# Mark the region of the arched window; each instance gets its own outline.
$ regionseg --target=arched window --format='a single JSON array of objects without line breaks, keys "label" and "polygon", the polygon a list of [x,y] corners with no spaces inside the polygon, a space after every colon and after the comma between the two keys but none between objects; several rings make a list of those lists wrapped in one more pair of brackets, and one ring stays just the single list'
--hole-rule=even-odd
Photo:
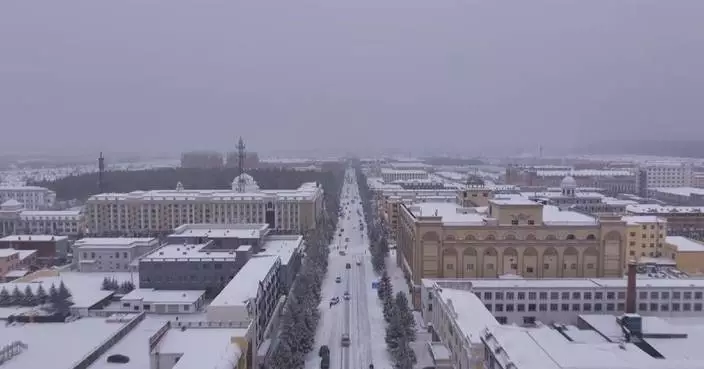
[{"label": "arched window", "polygon": [[567,240],[574,240],[575,238],[576,237],[572,234],[568,234],[566,237]]}]

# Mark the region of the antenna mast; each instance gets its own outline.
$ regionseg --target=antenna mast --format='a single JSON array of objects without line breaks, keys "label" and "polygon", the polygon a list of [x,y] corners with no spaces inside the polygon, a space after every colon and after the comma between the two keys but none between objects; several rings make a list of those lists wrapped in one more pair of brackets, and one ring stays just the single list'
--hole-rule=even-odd
[{"label": "antenna mast", "polygon": [[245,191],[246,183],[244,176],[243,177],[244,171],[244,162],[246,154],[245,149],[247,149],[241,136],[238,142],[237,148],[238,164],[238,175],[237,190],[241,193]]},{"label": "antenna mast", "polygon": [[98,160],[98,192],[100,193],[104,193],[104,179],[103,179],[105,167],[104,164],[104,159],[103,154],[101,151]]}]

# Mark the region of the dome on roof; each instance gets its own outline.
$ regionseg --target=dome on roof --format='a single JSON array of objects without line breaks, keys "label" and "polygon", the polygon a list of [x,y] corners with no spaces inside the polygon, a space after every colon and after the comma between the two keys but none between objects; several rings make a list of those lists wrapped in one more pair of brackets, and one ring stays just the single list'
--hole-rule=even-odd
[{"label": "dome on roof", "polygon": [[14,199],[9,199],[1,204],[0,207],[1,210],[18,210],[24,208],[23,204],[18,201]]},{"label": "dome on roof", "polygon": [[577,187],[577,183],[575,179],[570,175],[567,176],[562,179],[561,183],[561,187],[564,188],[575,188]]},{"label": "dome on roof", "polygon": [[233,179],[232,186],[233,191],[238,191],[240,181],[242,181],[244,185],[244,192],[256,192],[260,190],[260,188],[257,183],[255,179],[250,175],[246,173],[242,173],[241,175],[237,176]]}]

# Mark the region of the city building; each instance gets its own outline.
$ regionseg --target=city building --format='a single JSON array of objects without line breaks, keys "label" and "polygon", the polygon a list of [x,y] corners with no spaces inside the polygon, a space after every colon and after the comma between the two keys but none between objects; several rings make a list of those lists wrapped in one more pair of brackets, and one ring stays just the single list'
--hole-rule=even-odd
[{"label": "city building", "polygon": [[57,235],[76,236],[85,231],[84,218],[80,209],[66,210],[28,210],[18,201],[10,199],[0,205],[0,235],[23,234],[50,234]]},{"label": "city building", "polygon": [[643,164],[639,167],[640,171],[644,173],[645,177],[645,182],[648,189],[658,188],[679,187],[691,187],[694,175],[693,167],[690,163],[670,162],[649,162]]},{"label": "city building", "polygon": [[639,177],[636,170],[626,169],[574,169],[566,167],[523,167],[509,166],[506,170],[506,183],[519,186],[533,186],[556,187],[560,186],[562,179],[569,175],[574,178],[578,187],[594,187],[604,189],[605,193],[612,196],[622,193],[629,193],[638,194],[640,190]]},{"label": "city building", "polygon": [[36,250],[30,250],[0,249],[0,282],[7,282],[15,279],[19,276],[23,276],[25,273],[12,273],[16,271],[27,271],[28,268],[36,266]]},{"label": "city building", "polygon": [[198,168],[202,169],[219,168],[224,167],[223,156],[221,153],[214,151],[191,151],[182,153],[180,165],[183,168]]},{"label": "city building", "polygon": [[699,240],[704,239],[704,207],[672,206],[668,206],[656,204],[641,204],[637,205],[630,205],[625,208],[628,215],[643,215],[658,216],[667,220],[667,234],[671,236],[682,236]]},{"label": "city building", "polygon": [[304,183],[296,190],[261,190],[252,177],[243,173],[244,192],[238,192],[240,177],[235,178],[232,184],[232,190],[187,190],[179,183],[174,190],[136,191],[124,194],[101,194],[90,197],[85,206],[86,224],[91,234],[114,233],[169,233],[182,224],[193,223],[237,224],[246,223],[268,223],[272,229],[302,233],[314,228],[323,211],[323,189],[318,183]]},{"label": "city building", "polygon": [[67,258],[69,251],[69,244],[67,236],[40,235],[12,235],[0,239],[0,249],[13,249],[23,251],[36,250],[36,262],[42,265],[51,266]]},{"label": "city building", "polygon": [[137,265],[133,262],[143,255],[150,252],[160,245],[156,238],[121,238],[84,238],[77,241],[73,244],[73,258],[77,265],[78,270],[82,272],[101,272],[108,271],[112,272],[125,271],[137,271]]},{"label": "city building", "polygon": [[250,257],[251,251],[251,246],[242,246],[235,250],[211,250],[213,240],[198,244],[165,244],[150,253],[145,255],[138,260],[139,282],[140,288],[149,288],[169,290],[196,290],[205,289],[207,297],[213,297],[222,290],[237,273]]},{"label": "city building", "polygon": [[704,244],[700,242],[680,236],[669,236],[665,238],[664,247],[664,252],[665,256],[674,260],[677,269],[692,275],[700,275],[704,274]]},{"label": "city building", "polygon": [[549,205],[553,205],[563,209],[567,209],[587,214],[615,213],[620,214],[624,214],[627,205],[637,204],[636,202],[625,200],[620,200],[606,196],[597,192],[581,191],[577,186],[576,180],[572,177],[565,177],[561,183],[559,191],[546,191],[524,192],[520,193],[525,197],[534,201]]},{"label": "city building", "polygon": [[182,291],[174,290],[158,290],[146,288],[140,288],[132,291],[124,296],[120,300],[120,305],[125,312],[143,312],[161,314],[187,314],[199,312],[203,307],[205,303],[205,291],[201,290],[186,290]]},{"label": "city building", "polygon": [[648,189],[647,193],[648,197],[670,205],[689,206],[704,206],[704,188],[686,187],[662,187],[660,188],[656,188]]},{"label": "city building", "polygon": [[14,200],[22,204],[26,209],[33,210],[38,210],[51,208],[54,204],[56,200],[56,196],[55,192],[43,187],[33,186],[24,186],[12,187],[0,186],[0,203],[3,203],[9,200]]},{"label": "city building", "polygon": [[403,169],[381,168],[380,173],[381,178],[387,183],[391,183],[395,181],[424,180],[428,179],[428,172],[424,170],[410,169]]},{"label": "city building", "polygon": [[478,185],[463,192],[460,204],[442,203],[423,203],[400,207],[397,241],[397,263],[404,271],[417,293],[422,278],[493,278],[508,274],[534,278],[572,278],[617,277],[622,275],[626,248],[626,222],[614,215],[602,215],[598,218],[534,202],[522,197],[494,197]]},{"label": "city building", "polygon": [[[518,369],[559,368],[663,368],[696,368],[696,365],[656,366],[671,359],[678,360],[694,354],[704,328],[694,318],[700,317],[704,308],[704,285],[700,279],[668,279],[641,277],[635,274],[635,263],[628,279],[528,279],[516,278],[498,279],[422,280],[421,316],[435,337],[436,344],[443,344],[450,352],[450,357],[456,368],[514,368]],[[643,317],[643,327],[651,332],[646,337],[654,350],[623,338],[626,331],[618,325],[624,317]],[[503,358],[504,352],[495,345],[494,336],[506,330],[527,335],[528,340],[510,340],[513,351],[506,353],[512,360],[491,364],[492,360]],[[625,355],[639,355],[645,360],[628,363],[618,360],[606,360],[602,356],[625,351]],[[554,364],[566,360],[567,355],[580,356],[581,350],[590,350],[595,358],[585,358],[585,363],[574,362],[570,365]],[[668,322],[697,326],[695,330],[683,335],[682,328],[674,329]],[[534,357],[545,358],[545,362],[539,361],[527,366],[526,359]],[[676,351],[691,353],[685,356],[673,355]],[[595,361],[604,360],[600,365],[592,365]],[[664,355],[649,355],[654,351]],[[704,361],[697,361],[700,366]]]},{"label": "city building", "polygon": [[[246,170],[260,167],[260,160],[257,152],[252,152],[246,151],[244,154],[243,165],[243,169]],[[226,154],[226,160],[225,165],[229,168],[239,168],[239,154],[237,151],[233,151]]]},{"label": "city building", "polygon": [[643,215],[639,216],[625,216],[621,219],[627,223],[627,254],[629,259],[634,259],[638,261],[642,258],[651,258],[670,257],[664,252],[665,240],[667,236],[667,220],[661,217],[649,215]]},{"label": "city building", "polygon": [[206,312],[208,321],[253,321],[253,343],[258,347],[263,341],[267,326],[279,304],[282,296],[287,292],[282,285],[279,272],[281,261],[279,256],[253,256],[206,308]]}]

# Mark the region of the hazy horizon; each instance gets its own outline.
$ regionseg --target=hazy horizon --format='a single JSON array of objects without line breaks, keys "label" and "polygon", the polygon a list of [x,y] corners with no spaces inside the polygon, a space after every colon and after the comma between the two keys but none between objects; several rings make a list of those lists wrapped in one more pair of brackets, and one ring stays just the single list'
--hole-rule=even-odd
[{"label": "hazy horizon", "polygon": [[411,153],[514,154],[544,147],[547,152],[559,152],[604,139],[679,139],[704,135],[703,113],[704,66],[704,1],[532,1],[528,2],[387,0],[327,1],[314,0],[258,2],[210,0],[195,2],[172,0],[102,2],[76,0],[38,2],[5,1],[0,6],[0,118],[6,136],[0,152],[90,153],[98,151],[153,154],[203,149],[229,150],[242,135],[251,149],[263,153],[290,152],[353,152],[361,154],[391,150]]}]

